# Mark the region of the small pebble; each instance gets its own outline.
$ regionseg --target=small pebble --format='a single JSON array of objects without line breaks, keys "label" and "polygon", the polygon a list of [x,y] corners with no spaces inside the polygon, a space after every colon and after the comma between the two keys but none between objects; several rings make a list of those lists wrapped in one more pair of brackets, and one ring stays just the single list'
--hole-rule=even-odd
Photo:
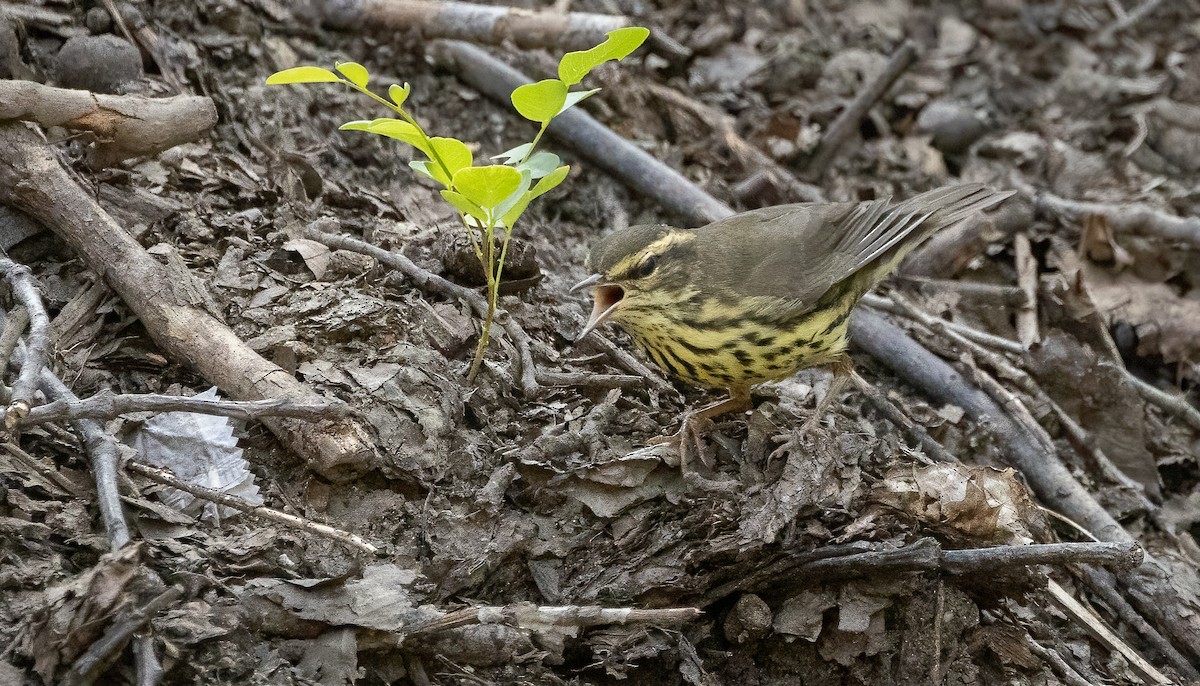
[{"label": "small pebble", "polygon": [[56,63],[56,80],[58,85],[65,88],[81,89],[99,93],[117,93],[123,85],[140,79],[143,74],[141,55],[137,48],[126,41],[111,34],[92,36],[76,36],[68,39],[59,52]]},{"label": "small pebble", "polygon": [[112,30],[113,24],[112,18],[108,11],[102,7],[97,6],[89,9],[85,16],[85,26],[91,34],[96,35],[108,33]]},{"label": "small pebble", "polygon": [[945,153],[952,154],[965,151],[968,147],[986,133],[988,127],[981,117],[971,108],[963,104],[951,101],[941,100],[929,103],[918,115],[916,125],[919,130],[933,135],[933,146]]}]

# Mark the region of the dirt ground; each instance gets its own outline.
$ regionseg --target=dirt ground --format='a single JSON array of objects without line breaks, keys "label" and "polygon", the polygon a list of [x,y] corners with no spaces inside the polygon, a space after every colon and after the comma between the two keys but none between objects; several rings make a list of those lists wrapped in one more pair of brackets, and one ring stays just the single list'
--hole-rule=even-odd
[{"label": "dirt ground", "polygon": [[[183,452],[198,464],[218,452],[239,464],[237,496],[360,536],[375,552],[257,516],[180,504],[142,472],[122,469],[118,483],[133,542],[112,554],[85,442],[65,419],[9,432],[0,469],[0,684],[746,684],[1194,684],[1200,664],[1200,413],[1196,414],[1200,311],[1200,1],[1089,0],[654,2],[575,0],[570,11],[622,14],[683,46],[685,54],[651,46],[591,74],[587,112],[736,211],[792,201],[898,199],[948,183],[974,181],[1017,192],[1003,207],[912,258],[874,304],[992,405],[992,418],[921,385],[896,361],[852,347],[859,372],[917,428],[898,429],[861,388],[843,391],[815,433],[798,433],[832,378],[820,368],[756,390],[754,412],[717,422],[704,483],[684,478],[672,449],[647,443],[678,428],[681,414],[719,396],[667,381],[615,327],[575,345],[591,304],[567,290],[583,277],[588,244],[613,227],[639,223],[697,224],[554,137],[544,143],[573,167],[565,184],[531,206],[515,236],[502,323],[476,381],[465,379],[480,327],[469,304],[351,249],[328,250],[304,231],[313,225],[405,255],[416,267],[472,289],[470,249],[454,210],[406,166],[413,152],[396,141],[337,129],[345,121],[386,115],[361,96],[334,85],[265,87],[268,74],[294,65],[360,61],[378,84],[411,82],[410,109],[430,131],[469,141],[478,159],[529,140],[536,128],[447,69],[431,30],[331,29],[321,18],[330,3],[239,0],[132,3],[144,22],[134,39],[157,48],[128,61],[127,43],[63,53],[68,39],[121,32],[99,2],[0,1],[0,77],[143,96],[203,95],[215,103],[217,125],[189,142],[98,169],[86,159],[95,137],[51,126],[43,130],[80,187],[159,262],[199,279],[204,308],[259,354],[320,395],[349,404],[370,448],[350,477],[300,458],[290,424],[182,418]],[[52,322],[51,369],[82,399],[98,393],[196,395],[217,384],[208,372],[226,360],[179,359],[106,271],[54,232],[0,205],[0,236],[11,259],[32,269]],[[811,166],[831,125],[909,40],[918,56],[869,110],[821,174]],[[996,547],[1093,541],[1145,550],[1142,566],[1078,554],[1015,564]],[[164,423],[142,411],[101,423],[133,461]],[[552,76],[562,46],[523,49],[510,44],[483,48],[536,80]],[[1043,464],[1083,488],[1069,497],[1039,474]],[[522,331],[536,370],[536,389],[521,385]],[[1018,459],[1010,425],[1036,438]],[[1090,506],[1106,520],[1070,521]]]}]

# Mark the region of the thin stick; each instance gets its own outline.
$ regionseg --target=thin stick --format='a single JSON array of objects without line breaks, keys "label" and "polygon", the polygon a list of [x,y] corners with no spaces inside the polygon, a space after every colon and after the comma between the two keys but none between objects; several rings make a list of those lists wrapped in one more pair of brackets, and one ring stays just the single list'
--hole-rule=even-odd
[{"label": "thin stick", "polygon": [[918,58],[917,47],[910,41],[905,41],[891,57],[880,74],[865,88],[855,98],[838,116],[829,127],[805,168],[804,176],[811,180],[817,180],[823,175],[841,147],[859,127],[873,105],[882,98],[894,83]]},{"label": "thin stick", "polygon": [[1142,203],[1116,204],[1071,200],[1062,198],[1045,191],[1038,191],[1028,186],[1022,190],[1033,197],[1036,208],[1068,220],[1078,220],[1088,214],[1103,215],[1116,231],[1144,235],[1156,236],[1170,240],[1184,241],[1193,245],[1200,245],[1200,216],[1180,217],[1172,215]]},{"label": "thin stick", "polygon": [[172,605],[185,595],[182,586],[172,586],[164,591],[144,605],[131,612],[125,617],[117,620],[81,655],[72,664],[68,674],[75,679],[68,679],[68,683],[93,683],[102,672],[118,658],[123,647],[157,614]]},{"label": "thin stick", "polygon": [[895,296],[887,297],[868,292],[863,298],[862,302],[871,307],[911,319],[938,333],[953,332],[979,344],[1017,355],[1025,354],[1027,350],[1018,342],[989,333],[964,324],[943,319],[934,316],[918,308],[909,308],[897,302]]},{"label": "thin stick", "polygon": [[907,433],[919,442],[925,452],[935,461],[960,464],[960,460],[949,452],[941,444],[931,437],[925,429],[917,424],[906,415],[880,391],[862,377],[855,371],[851,371],[850,376],[851,381],[862,394],[894,425]]},{"label": "thin stick", "polygon": [[129,471],[146,477],[155,482],[181,490],[203,500],[230,507],[240,511],[284,526],[309,532],[335,541],[369,554],[378,553],[378,548],[359,536],[333,527],[273,509],[255,505],[235,496],[191,484],[180,479],[168,470],[133,461],[126,461],[125,468]]},{"label": "thin stick", "polygon": [[[97,499],[111,549],[116,552],[131,540],[128,526],[120,501],[118,485],[118,454],[114,438],[106,431],[101,423],[91,419],[77,419],[70,422],[84,444],[91,463],[97,488]],[[77,399],[61,380],[49,370],[43,370],[40,381],[40,387],[47,397],[57,399]]]},{"label": "thin stick", "polygon": [[439,618],[413,628],[410,635],[434,633],[469,625],[496,623],[500,621],[520,627],[530,628],[537,631],[549,626],[588,627],[612,624],[623,625],[635,623],[645,623],[659,625],[675,625],[693,621],[704,614],[701,610],[693,607],[652,609],[632,608],[607,608],[596,606],[537,606],[527,603],[503,606],[478,606],[451,612]]},{"label": "thin stick", "polygon": [[1114,612],[1119,620],[1126,623],[1145,639],[1170,662],[1171,666],[1187,679],[1194,681],[1200,679],[1200,671],[1194,666],[1168,641],[1140,615],[1136,611],[1115,588],[1112,574],[1106,570],[1101,570],[1088,566],[1077,567],[1077,572],[1091,591],[1099,596],[1102,601]]},{"label": "thin stick", "polygon": [[1126,13],[1108,26],[1097,36],[1097,41],[1102,44],[1107,43],[1118,33],[1129,28],[1147,16],[1161,4],[1162,0],[1147,0],[1130,12]]},{"label": "thin stick", "polygon": [[22,427],[67,419],[87,419],[108,420],[131,412],[191,412],[247,420],[270,416],[318,420],[347,416],[353,413],[353,408],[339,401],[311,404],[293,402],[281,399],[270,399],[254,401],[238,401],[152,394],[114,394],[109,391],[103,391],[91,397],[79,400],[60,399],[50,403],[32,408],[27,416],[16,421],[17,427]]},{"label": "thin stick", "polygon": [[[489,310],[488,300],[476,291],[451,282],[418,266],[403,254],[389,251],[359,240],[327,232],[334,224],[328,220],[319,220],[306,227],[305,237],[335,249],[345,249],[372,257],[381,263],[400,272],[422,290],[465,301],[480,318],[488,316]],[[525,331],[509,317],[506,311],[496,308],[494,321],[503,328],[518,351],[518,363],[522,392],[528,396],[534,396],[538,390],[536,371],[531,352],[531,341]]]},{"label": "thin stick", "polygon": [[1028,348],[1040,340],[1038,321],[1037,299],[1038,287],[1038,264],[1032,253],[1030,238],[1024,233],[1016,233],[1013,238],[1016,268],[1018,276],[1018,286],[1025,296],[1025,303],[1018,308],[1016,318],[1017,338],[1023,347]]},{"label": "thin stick", "polygon": [[27,314],[29,321],[29,332],[26,339],[25,352],[19,375],[13,386],[10,409],[22,412],[32,406],[34,393],[40,374],[46,363],[51,342],[49,318],[29,267],[15,262],[0,252],[0,270],[12,286],[15,297]]},{"label": "thin stick", "polygon": [[1178,416],[1194,429],[1200,430],[1200,411],[1189,403],[1185,397],[1166,392],[1144,381],[1126,369],[1127,379],[1131,382],[1142,397],[1147,401],[1157,405],[1169,414]]},{"label": "thin stick", "polygon": [[1062,610],[1096,640],[1113,652],[1120,654],[1148,683],[1158,685],[1171,684],[1170,680],[1147,661],[1086,608],[1060,585],[1051,578],[1047,583],[1051,597],[1057,606]]}]

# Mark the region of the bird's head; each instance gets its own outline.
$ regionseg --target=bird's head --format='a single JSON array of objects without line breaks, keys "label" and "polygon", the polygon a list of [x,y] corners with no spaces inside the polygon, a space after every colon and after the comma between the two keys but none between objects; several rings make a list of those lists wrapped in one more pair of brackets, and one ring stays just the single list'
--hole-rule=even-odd
[{"label": "bird's head", "polygon": [[593,290],[593,308],[590,318],[576,340],[581,339],[608,318],[626,323],[638,313],[656,309],[658,298],[676,293],[688,283],[690,277],[682,257],[689,252],[696,237],[694,232],[661,225],[638,225],[616,231],[602,238],[594,244],[587,259],[586,268],[592,275],[574,286],[571,293],[588,287]]}]

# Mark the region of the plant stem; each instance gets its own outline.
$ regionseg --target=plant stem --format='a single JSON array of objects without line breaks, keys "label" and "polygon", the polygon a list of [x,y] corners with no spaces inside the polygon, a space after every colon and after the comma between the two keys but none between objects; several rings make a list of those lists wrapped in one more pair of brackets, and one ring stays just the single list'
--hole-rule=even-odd
[{"label": "plant stem", "polygon": [[416,120],[400,106],[380,96],[366,88],[347,80],[342,81],[351,87],[364,94],[397,113],[405,121],[413,126],[417,130],[425,144],[430,157],[442,170],[448,179],[452,179],[452,174],[432,144],[430,138]]},{"label": "plant stem", "polygon": [[524,156],[517,166],[523,165],[530,158],[548,127],[548,122],[542,125],[535,137],[531,143],[529,148]]},{"label": "plant stem", "polygon": [[487,281],[488,295],[488,309],[483,324],[480,338],[472,364],[468,373],[468,380],[473,382],[480,370],[485,352],[490,339],[490,330],[495,314],[498,303],[498,292],[503,263],[503,253],[507,246],[507,238],[501,256],[501,260],[498,265],[495,259],[494,236],[495,219],[490,217],[484,232],[485,245],[483,252],[486,258],[484,268]]}]

